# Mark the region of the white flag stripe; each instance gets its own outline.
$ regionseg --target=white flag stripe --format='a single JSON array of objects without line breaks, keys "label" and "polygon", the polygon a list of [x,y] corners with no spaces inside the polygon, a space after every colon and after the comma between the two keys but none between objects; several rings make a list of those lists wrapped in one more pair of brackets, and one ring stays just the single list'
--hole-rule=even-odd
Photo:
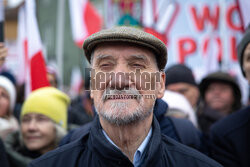
[{"label": "white flag stripe", "polygon": [[143,0],[143,5],[142,9],[143,7],[142,18],[142,23],[144,27],[152,27],[154,24],[154,18],[153,7],[152,0]]},{"label": "white flag stripe", "polygon": [[160,33],[164,33],[166,29],[170,22],[170,21],[174,14],[176,7],[176,5],[172,3],[172,4],[167,5],[165,11],[166,12],[162,15],[161,16],[158,21],[156,25],[156,31],[158,31]]},{"label": "white flag stripe", "polygon": [[25,56],[24,43],[26,35],[25,18],[25,10],[23,5],[19,10],[18,13],[18,27],[17,40],[18,60],[19,68],[17,78],[19,82],[20,83],[24,83],[25,79],[25,68],[27,68],[27,66],[25,64]]},{"label": "white flag stripe", "polygon": [[38,51],[42,50],[42,45],[39,31],[38,26],[36,19],[36,15],[35,6],[34,0],[26,0],[26,6],[27,29],[27,37],[29,42],[28,47],[28,57],[31,58],[33,54],[37,53]]},{"label": "white flag stripe", "polygon": [[73,95],[73,97],[79,93],[81,84],[82,82],[82,77],[81,72],[79,67],[74,67],[72,70],[71,74],[71,78],[70,91],[72,97]]},{"label": "white flag stripe", "polygon": [[[85,8],[87,1],[88,0],[70,0],[69,3],[70,14],[72,29],[72,34],[75,42],[76,41],[80,41],[86,38],[87,34],[88,34],[84,21],[83,16]],[[82,35],[79,35],[80,34]]]},{"label": "white flag stripe", "polygon": [[250,1],[248,0],[238,0],[239,4],[240,10],[244,24],[244,25],[245,30],[250,23],[250,15],[249,11],[250,7]]},{"label": "white flag stripe", "polygon": [[112,6],[112,0],[104,0],[104,9],[106,10],[106,14],[104,15],[105,17],[105,24],[106,28],[110,28],[112,27],[114,22],[114,18]]},{"label": "white flag stripe", "polygon": [[3,0],[0,0],[0,21],[1,23],[4,19],[4,5]]}]

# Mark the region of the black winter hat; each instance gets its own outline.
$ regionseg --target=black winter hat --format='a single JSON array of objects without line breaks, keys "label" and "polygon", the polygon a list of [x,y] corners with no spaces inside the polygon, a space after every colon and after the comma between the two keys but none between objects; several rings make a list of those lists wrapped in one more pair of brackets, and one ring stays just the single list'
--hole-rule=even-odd
[{"label": "black winter hat", "polygon": [[246,47],[248,44],[249,42],[250,44],[250,23],[245,33],[244,34],[244,35],[237,47],[238,60],[240,64],[242,73],[245,77],[245,72],[243,70],[243,57],[244,51]]},{"label": "black winter hat", "polygon": [[197,86],[195,79],[191,70],[191,69],[186,66],[182,64],[176,64],[172,66],[165,71],[166,77],[165,87],[171,84],[183,82],[181,83],[187,83],[192,85]]},{"label": "black winter hat", "polygon": [[200,92],[201,94],[201,96],[204,100],[205,93],[208,87],[211,83],[218,82],[224,83],[228,84],[232,86],[234,92],[235,102],[233,106],[233,110],[238,110],[241,106],[241,92],[238,84],[235,78],[229,74],[225,72],[217,71],[219,72],[215,72],[208,75],[204,78],[202,80],[199,85]]}]

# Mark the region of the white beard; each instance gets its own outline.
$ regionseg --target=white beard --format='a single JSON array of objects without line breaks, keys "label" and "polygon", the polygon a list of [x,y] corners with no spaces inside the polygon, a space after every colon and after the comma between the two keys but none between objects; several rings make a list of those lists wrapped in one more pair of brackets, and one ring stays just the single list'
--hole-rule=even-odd
[{"label": "white beard", "polygon": [[110,92],[109,94],[112,95],[122,94],[129,95],[135,95],[139,97],[140,93],[135,89],[123,90],[122,91],[118,90],[110,90],[110,88],[107,88],[103,94],[102,101],[98,106],[97,104],[97,113],[111,124],[115,124],[119,126],[125,125],[132,124],[145,119],[146,118],[153,112],[153,105],[151,109],[145,109],[144,104],[145,103],[143,98],[137,98],[137,101],[139,104],[134,111],[130,111],[131,102],[128,101],[122,102],[120,100],[117,102],[115,101],[111,104],[110,109],[106,110],[101,106],[107,99],[105,97],[107,94],[106,92]]}]

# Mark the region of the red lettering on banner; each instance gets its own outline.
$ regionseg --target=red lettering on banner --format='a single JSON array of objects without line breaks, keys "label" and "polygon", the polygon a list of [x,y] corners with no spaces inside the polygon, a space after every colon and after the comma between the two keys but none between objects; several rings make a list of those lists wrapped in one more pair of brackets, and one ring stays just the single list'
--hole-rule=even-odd
[{"label": "red lettering on banner", "polygon": [[212,25],[214,30],[216,30],[218,28],[219,18],[220,9],[218,5],[215,5],[215,11],[212,16],[212,13],[208,6],[206,4],[202,9],[202,14],[198,15],[197,10],[194,6],[191,6],[190,11],[191,9],[191,15],[194,21],[196,27],[198,31],[202,31],[204,30],[204,26],[206,21],[210,22]]},{"label": "red lettering on banner", "polygon": [[209,38],[205,38],[204,41],[203,45],[202,49],[203,47],[202,51],[202,55],[205,56],[207,52],[209,40]]},{"label": "red lettering on banner", "polygon": [[[226,13],[226,22],[229,28],[233,29],[231,30],[242,31],[243,33],[244,29],[243,26],[240,20],[237,26],[233,20],[233,16],[234,12],[237,12],[238,14],[239,15],[239,8],[237,4],[235,4],[230,6],[229,7]],[[237,16],[239,17],[241,16]]]},{"label": "red lettering on banner", "polygon": [[237,61],[237,49],[236,51],[237,46],[236,41],[236,37],[235,36],[231,36],[230,39],[230,45],[231,53],[231,57],[233,61]]},{"label": "red lettering on banner", "polygon": [[185,57],[189,55],[190,54],[194,53],[196,51],[197,45],[196,47],[196,42],[191,38],[181,38],[178,42],[179,59],[180,64],[181,63],[184,63],[185,59]]},{"label": "red lettering on banner", "polygon": [[219,37],[216,38],[218,49],[218,61],[221,62],[222,60],[222,45],[221,38]]},{"label": "red lettering on banner", "polygon": [[[217,50],[217,55],[218,61],[221,61],[222,59],[222,45],[220,37],[216,37],[215,40],[217,44],[218,45],[216,45],[218,49]],[[217,48],[213,48],[209,47],[211,48],[208,47],[209,43],[211,43],[211,41],[213,42],[211,38],[205,38],[203,43],[202,50],[203,54],[201,54],[205,56],[206,54],[207,56],[208,48],[211,49],[215,49]]]}]

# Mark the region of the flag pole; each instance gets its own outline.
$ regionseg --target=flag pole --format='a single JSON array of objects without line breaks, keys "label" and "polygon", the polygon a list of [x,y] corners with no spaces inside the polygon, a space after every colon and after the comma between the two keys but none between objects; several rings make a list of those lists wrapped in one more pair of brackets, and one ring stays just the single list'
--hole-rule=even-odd
[{"label": "flag pole", "polygon": [[3,0],[0,0],[0,42],[4,42],[4,4]]},{"label": "flag pole", "polygon": [[63,79],[64,81],[63,72],[63,60],[64,38],[64,22],[65,14],[64,16],[65,10],[65,0],[59,0],[57,6],[58,4],[57,20],[57,24],[56,45],[56,56],[58,68],[59,80],[59,89],[63,90]]}]

